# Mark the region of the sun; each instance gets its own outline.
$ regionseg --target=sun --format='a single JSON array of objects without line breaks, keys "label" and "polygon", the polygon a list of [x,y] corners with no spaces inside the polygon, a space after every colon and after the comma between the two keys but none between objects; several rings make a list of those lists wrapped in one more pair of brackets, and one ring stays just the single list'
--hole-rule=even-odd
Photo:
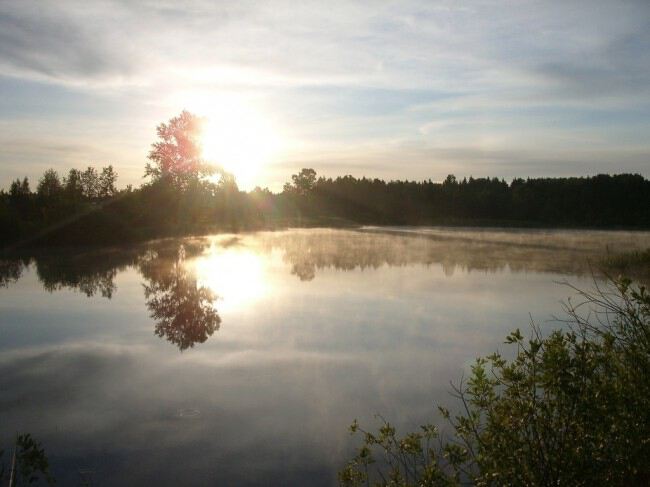
[{"label": "sun", "polygon": [[259,174],[263,167],[271,162],[279,147],[279,138],[276,131],[267,118],[262,113],[247,105],[236,100],[227,100],[220,103],[209,111],[203,110],[205,119],[201,140],[203,155],[207,162],[224,169],[234,175],[240,187],[250,188],[258,182]]}]

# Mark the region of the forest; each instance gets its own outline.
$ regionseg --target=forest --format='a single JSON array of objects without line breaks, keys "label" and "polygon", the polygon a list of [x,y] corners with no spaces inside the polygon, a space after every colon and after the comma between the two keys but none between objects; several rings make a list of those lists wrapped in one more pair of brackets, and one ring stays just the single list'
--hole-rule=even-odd
[{"label": "forest", "polygon": [[200,119],[188,112],[183,113],[158,126],[158,139],[153,145],[143,175],[149,179],[137,189],[129,185],[118,190],[118,175],[111,165],[101,168],[71,169],[61,177],[54,168],[46,170],[34,187],[27,177],[13,181],[9,188],[0,190],[0,245],[6,248],[60,245],[115,244],[168,236],[176,236],[219,231],[233,231],[299,226],[422,225],[510,226],[580,228],[613,228],[650,229],[650,181],[638,174],[599,175],[587,177],[513,179],[509,182],[496,178],[458,178],[450,174],[443,182],[373,179],[348,175],[334,178],[319,177],[313,168],[302,168],[278,194],[258,187],[251,191],[241,191],[232,175],[208,164],[202,158],[197,135],[200,130]]}]

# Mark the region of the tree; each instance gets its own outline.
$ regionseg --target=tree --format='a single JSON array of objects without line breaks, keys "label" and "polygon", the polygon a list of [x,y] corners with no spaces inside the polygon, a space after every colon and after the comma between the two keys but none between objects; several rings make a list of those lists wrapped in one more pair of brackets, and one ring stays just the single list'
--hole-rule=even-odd
[{"label": "tree", "polygon": [[[315,170],[310,168],[304,168],[297,174],[292,175],[293,186],[293,190],[298,194],[303,195],[310,193],[313,189],[315,185],[317,178],[317,174]],[[285,185],[285,191],[287,188]]]},{"label": "tree", "polygon": [[23,180],[17,179],[11,183],[9,194],[11,200],[21,200],[27,197],[31,194],[28,178],[26,176]]},{"label": "tree", "polygon": [[29,196],[31,193],[29,182],[28,178],[25,176],[22,181],[20,187],[20,191],[23,196]]},{"label": "tree", "polygon": [[202,177],[212,174],[214,170],[202,159],[202,151],[198,138],[200,136],[202,121],[199,117],[187,111],[183,111],[179,116],[170,119],[168,123],[161,123],[157,128],[157,134],[160,140],[154,143],[148,157],[151,162],[146,164],[145,171],[145,177],[151,177],[153,182],[162,181],[167,182],[180,191],[186,190],[192,182],[196,182]]},{"label": "tree", "polygon": [[67,177],[65,177],[63,181],[64,189],[65,194],[67,199],[73,202],[79,201],[83,198],[84,194],[82,175],[81,171],[74,169],[70,169]]},{"label": "tree", "polygon": [[17,179],[11,183],[9,194],[9,203],[18,210],[22,217],[24,217],[29,213],[31,193],[27,176],[23,180]]},{"label": "tree", "polygon": [[[458,185],[456,177],[452,174],[451,174],[446,177],[446,178],[444,182],[442,183],[444,188],[452,187]],[[469,179],[472,180],[472,178]]]},{"label": "tree", "polygon": [[115,185],[117,178],[117,174],[114,170],[112,165],[102,168],[102,171],[99,177],[99,197],[104,198],[112,197],[117,191]]},{"label": "tree", "polygon": [[39,197],[46,200],[56,198],[61,195],[62,185],[57,172],[53,169],[47,169],[39,181],[37,188],[37,193]]},{"label": "tree", "polygon": [[13,180],[10,186],[9,194],[11,198],[17,198],[21,196],[21,184],[20,179]]},{"label": "tree", "polygon": [[99,178],[96,169],[90,166],[81,174],[81,178],[83,189],[84,194],[87,198],[92,199],[97,198],[99,194]]},{"label": "tree", "polygon": [[223,192],[237,193],[239,190],[236,180],[235,176],[231,173],[222,170],[219,180],[216,185],[217,189]]}]

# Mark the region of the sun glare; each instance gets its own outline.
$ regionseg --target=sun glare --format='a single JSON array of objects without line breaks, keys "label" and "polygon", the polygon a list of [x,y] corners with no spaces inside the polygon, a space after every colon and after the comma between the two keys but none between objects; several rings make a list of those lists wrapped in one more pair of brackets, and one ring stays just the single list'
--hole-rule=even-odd
[{"label": "sun glare", "polygon": [[210,163],[223,168],[234,175],[240,187],[249,188],[259,183],[259,173],[263,166],[271,162],[279,147],[279,138],[276,131],[262,113],[241,102],[234,100],[229,100],[220,103],[209,110],[197,110],[197,114],[201,114],[206,119],[202,136],[203,157]]},{"label": "sun glare", "polygon": [[261,259],[258,255],[245,249],[223,249],[217,248],[194,261],[198,285],[210,288],[219,298],[217,306],[220,312],[238,309],[248,306],[265,295],[267,291],[265,275]]}]

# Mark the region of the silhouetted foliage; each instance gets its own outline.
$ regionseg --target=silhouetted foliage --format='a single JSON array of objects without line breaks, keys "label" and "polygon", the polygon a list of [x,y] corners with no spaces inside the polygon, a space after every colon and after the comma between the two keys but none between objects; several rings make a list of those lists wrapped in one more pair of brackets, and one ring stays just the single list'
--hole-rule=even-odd
[{"label": "silhouetted foliage", "polygon": [[317,178],[317,174],[315,170],[308,168],[303,168],[299,174],[292,176],[293,185],[285,184],[284,189],[285,192],[294,193],[303,197],[311,193],[314,189]]},{"label": "silhouetted foliage", "polygon": [[152,163],[146,163],[145,176],[151,177],[153,182],[162,181],[169,183],[178,190],[185,190],[198,181],[200,177],[208,175],[213,172],[202,158],[201,148],[198,138],[201,132],[201,119],[187,111],[183,111],[179,116],[170,119],[168,123],[161,123],[157,128],[157,134],[160,140],[154,143],[148,157]]},{"label": "silhouetted foliage", "polygon": [[78,205],[86,196],[84,189],[83,173],[75,168],[69,170],[67,178],[66,176],[63,181],[65,196],[68,199],[72,205]]},{"label": "silhouetted foliage", "polygon": [[98,186],[98,196],[101,198],[109,198],[113,196],[117,193],[116,184],[117,178],[117,174],[114,170],[112,165],[102,168],[102,171],[99,177]]},{"label": "silhouetted foliage", "polygon": [[58,173],[53,169],[47,169],[39,181],[37,189],[37,193],[40,199],[47,201],[52,201],[60,197],[62,190],[62,185]]},{"label": "silhouetted foliage", "polygon": [[16,205],[20,205],[23,201],[28,200],[31,194],[28,178],[26,176],[22,181],[17,179],[11,183],[9,194],[9,203]]},{"label": "silhouetted foliage", "polygon": [[97,172],[94,167],[89,166],[88,168],[81,173],[81,180],[83,191],[83,193],[86,198],[93,199],[97,198],[99,195],[99,177]]},{"label": "silhouetted foliage", "polygon": [[[93,236],[92,232],[93,228],[92,220],[98,220],[95,225],[103,220],[100,214],[102,206],[98,204],[99,199],[105,199],[109,203],[120,196],[115,187],[117,176],[111,165],[102,169],[102,173],[99,177],[96,170],[90,167],[83,171],[72,168],[62,180],[54,169],[48,169],[39,180],[36,193],[32,193],[27,178],[12,182],[9,193],[0,192],[0,224],[3,228],[0,238],[0,244],[5,245],[26,240],[33,244],[47,244],[57,240],[57,233],[68,243],[91,243]],[[111,225],[103,231],[109,233],[117,229]],[[93,218],[87,218],[92,212]]]},{"label": "silhouetted foliage", "polygon": [[304,216],[319,216],[348,219],[357,223],[374,224],[398,224],[493,223],[512,225],[575,226],[616,226],[647,227],[650,223],[649,197],[650,183],[639,175],[598,176],[591,178],[514,179],[509,186],[504,180],[484,178],[458,180],[451,174],[442,184],[426,181],[422,182],[373,180],[348,176],[333,179],[318,178],[308,196],[299,197],[289,187],[285,192],[287,197],[298,201],[296,205]]}]

